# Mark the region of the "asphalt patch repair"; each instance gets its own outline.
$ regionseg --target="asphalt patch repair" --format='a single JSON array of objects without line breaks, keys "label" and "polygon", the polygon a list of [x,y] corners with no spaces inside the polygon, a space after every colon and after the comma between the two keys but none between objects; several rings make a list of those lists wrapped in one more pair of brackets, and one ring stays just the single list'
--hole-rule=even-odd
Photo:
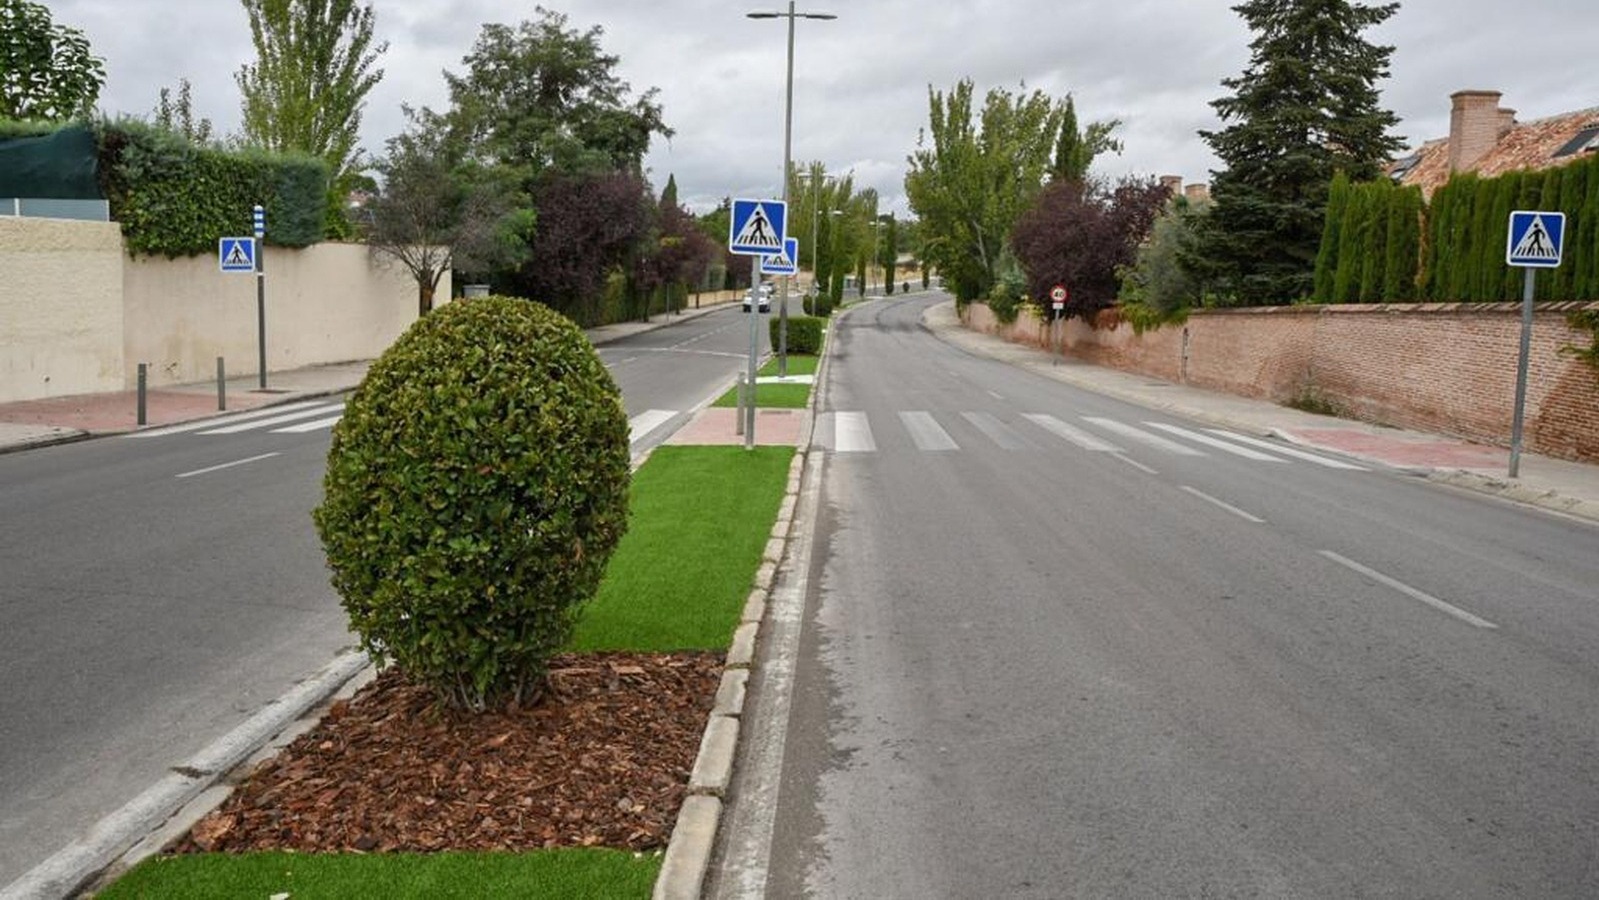
[{"label": "asphalt patch repair", "polygon": [[638,654],[564,654],[552,660],[546,695],[532,708],[477,715],[438,707],[430,690],[407,683],[393,670],[382,674],[347,701],[336,703],[318,725],[251,771],[222,806],[199,821],[168,853],[282,850],[310,853],[357,852],[517,851],[561,847],[593,847],[646,851],[664,849],[681,806],[723,669],[722,653]]}]

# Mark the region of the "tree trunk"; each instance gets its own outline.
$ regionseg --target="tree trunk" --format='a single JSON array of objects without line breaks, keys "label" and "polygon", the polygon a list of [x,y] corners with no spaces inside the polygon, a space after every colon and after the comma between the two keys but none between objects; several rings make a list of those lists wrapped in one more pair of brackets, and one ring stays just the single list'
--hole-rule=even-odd
[{"label": "tree trunk", "polygon": [[432,310],[435,291],[435,285],[430,282],[423,282],[418,284],[419,290],[419,317],[425,316]]}]

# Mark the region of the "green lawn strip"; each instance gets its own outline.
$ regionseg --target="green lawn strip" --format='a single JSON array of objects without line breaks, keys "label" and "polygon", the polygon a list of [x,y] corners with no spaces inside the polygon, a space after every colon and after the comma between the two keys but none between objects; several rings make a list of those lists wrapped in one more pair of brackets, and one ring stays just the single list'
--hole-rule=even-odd
[{"label": "green lawn strip", "polygon": [[630,527],[610,561],[598,596],[585,608],[569,647],[574,651],[626,650],[631,651],[724,650],[730,642],[786,489],[793,447],[667,446],[657,448],[634,476]]},{"label": "green lawn strip", "polygon": [[[818,368],[820,357],[812,355],[789,355],[787,362],[787,374],[791,376],[800,375],[814,375]],[[770,376],[775,377],[778,373],[778,360],[774,357],[768,361],[758,372],[758,376]]]},{"label": "green lawn strip", "polygon": [[661,855],[610,850],[562,849],[525,854],[499,853],[380,854],[296,854],[273,852],[237,855],[211,854],[149,858],[97,896],[101,900],[178,900],[224,898],[266,898],[280,893],[296,900],[352,900],[404,898],[649,898],[661,865]]},{"label": "green lawn strip", "polygon": [[[756,391],[756,408],[773,408],[796,409],[804,408],[809,404],[810,385],[801,383],[758,383]],[[732,408],[738,405],[736,388],[730,390],[716,401],[713,406],[721,408]]]},{"label": "green lawn strip", "polygon": [[[609,562],[599,594],[585,609],[567,649],[580,652],[603,651],[726,650],[751,587],[787,485],[793,447],[659,447],[633,477],[630,529]],[[147,860],[98,896],[112,900],[163,898],[265,897],[286,892],[295,900],[322,898],[496,897],[607,898],[649,897],[660,867],[660,857],[605,850],[564,849],[520,854],[204,854]]]}]

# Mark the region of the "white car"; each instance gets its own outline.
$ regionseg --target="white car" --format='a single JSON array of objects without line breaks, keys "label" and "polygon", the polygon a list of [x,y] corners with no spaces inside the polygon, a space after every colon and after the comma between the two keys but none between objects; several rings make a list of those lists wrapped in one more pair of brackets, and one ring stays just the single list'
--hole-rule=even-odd
[{"label": "white car", "polygon": [[745,313],[751,311],[752,303],[755,294],[758,293],[758,311],[762,313],[770,313],[770,289],[768,285],[762,285],[758,291],[746,290],[743,296],[742,309]]}]

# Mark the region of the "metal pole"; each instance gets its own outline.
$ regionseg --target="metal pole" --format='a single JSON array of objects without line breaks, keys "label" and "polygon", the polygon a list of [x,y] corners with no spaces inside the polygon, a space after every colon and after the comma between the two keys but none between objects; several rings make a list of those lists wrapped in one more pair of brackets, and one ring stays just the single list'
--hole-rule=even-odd
[{"label": "metal pole", "polygon": [[218,411],[226,411],[225,367],[224,357],[218,356],[216,360]]},{"label": "metal pole", "polygon": [[737,375],[736,391],[737,405],[737,412],[735,430],[736,435],[742,436],[745,431],[745,415],[746,391],[744,374],[741,370]]},{"label": "metal pole", "polygon": [[258,335],[259,389],[263,390],[267,389],[267,370],[264,271],[264,206],[256,205],[253,210],[256,262],[258,314]]},{"label": "metal pole", "polygon": [[744,411],[746,422],[744,433],[744,445],[746,450],[754,449],[757,364],[757,344],[759,313],[759,299],[756,292],[759,279],[760,257],[751,255],[751,299],[749,317],[749,346],[748,367],[749,401]]},{"label": "metal pole", "polygon": [[[794,52],[795,34],[795,0],[789,0],[787,19],[787,59],[786,76],[784,150],[782,199],[786,206],[789,199],[789,187],[791,160]],[[789,276],[784,275],[781,284],[782,295],[779,301],[778,377],[786,377],[788,316],[787,304],[790,282]]]},{"label": "metal pole", "polygon": [[137,390],[136,413],[136,425],[141,426],[147,425],[147,363],[138,363],[137,368]]},{"label": "metal pole", "polygon": [[1533,323],[1533,312],[1536,268],[1526,267],[1524,271],[1524,291],[1522,313],[1522,321],[1512,433],[1512,442],[1508,475],[1512,478],[1518,477],[1520,458],[1522,449],[1525,407],[1529,369],[1530,346]]}]

